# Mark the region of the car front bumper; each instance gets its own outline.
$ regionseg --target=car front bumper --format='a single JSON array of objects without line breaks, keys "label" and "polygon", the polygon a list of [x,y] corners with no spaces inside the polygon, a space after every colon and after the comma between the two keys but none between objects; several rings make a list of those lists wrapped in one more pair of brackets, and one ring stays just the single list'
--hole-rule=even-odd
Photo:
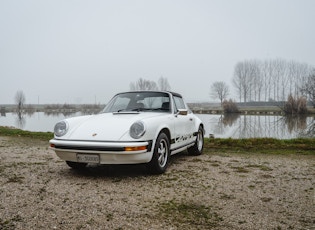
[{"label": "car front bumper", "polygon": [[[91,141],[79,141],[53,139],[49,141],[50,145],[50,149],[54,150],[57,156],[63,160],[67,161],[78,162],[84,162],[80,156],[86,156],[86,159],[90,158],[88,156],[95,156],[98,161],[92,163],[106,164],[130,164],[147,163],[151,160],[153,152],[152,149],[152,141],[126,142],[113,142]],[[87,160],[86,164],[87,163],[91,163]]]}]

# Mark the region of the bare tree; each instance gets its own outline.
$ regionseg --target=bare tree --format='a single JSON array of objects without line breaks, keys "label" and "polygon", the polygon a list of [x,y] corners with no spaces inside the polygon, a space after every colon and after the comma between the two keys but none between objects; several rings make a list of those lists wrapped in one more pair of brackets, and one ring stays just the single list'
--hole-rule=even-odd
[{"label": "bare tree", "polygon": [[169,82],[168,82],[167,78],[161,77],[158,79],[158,85],[160,90],[165,91],[170,91],[171,89]]},{"label": "bare tree", "polygon": [[265,70],[264,71],[268,74],[264,75],[267,77],[266,82],[267,80],[266,91],[267,95],[266,96],[267,100],[275,100],[275,95],[273,94],[275,86],[274,81],[275,69],[274,65],[274,61],[272,60],[266,60],[265,63],[267,64],[263,66],[267,69]]},{"label": "bare tree", "polygon": [[211,86],[210,92],[210,96],[214,99],[218,98],[220,100],[221,106],[224,99],[225,100],[229,94],[229,87],[225,82],[221,81],[216,81],[218,82],[214,82]]},{"label": "bare tree", "polygon": [[261,75],[263,83],[263,92],[265,101],[268,101],[270,99],[272,80],[272,70],[271,65],[269,60],[266,60],[262,63],[261,68]]},{"label": "bare tree", "polygon": [[158,90],[158,88],[157,84],[153,81],[147,80],[141,78],[135,82],[130,83],[130,90],[134,91],[137,90]]},{"label": "bare tree", "polygon": [[26,99],[25,98],[24,92],[21,90],[20,90],[16,92],[15,97],[15,101],[17,105],[17,110],[20,111],[23,109],[25,102]]},{"label": "bare tree", "polygon": [[260,101],[262,97],[265,100],[284,101],[287,96],[291,94],[298,96],[303,82],[305,82],[311,71],[311,67],[306,64],[293,61],[289,62],[283,59],[272,59],[263,61],[255,60],[244,61],[237,63],[234,70],[233,85],[237,91],[240,101]]},{"label": "bare tree", "polygon": [[237,66],[235,68],[234,73],[234,77],[232,81],[233,86],[236,88],[236,92],[239,96],[239,102],[243,101],[242,100],[243,92],[243,88],[241,83],[242,81],[241,68]]},{"label": "bare tree", "polygon": [[263,82],[261,70],[261,62],[257,60],[252,60],[254,61],[249,62],[250,74],[250,80],[251,78],[250,85],[250,95],[249,100],[259,101],[261,100],[261,96],[263,84]]},{"label": "bare tree", "polygon": [[315,109],[315,69],[313,69],[313,73],[308,76],[308,77],[303,84],[301,88],[301,91],[303,95],[307,96],[308,100],[311,101],[312,104]]},{"label": "bare tree", "polygon": [[239,62],[235,67],[233,82],[233,85],[236,87],[240,97],[240,102],[243,99],[244,102],[251,98],[251,91],[254,80],[254,73],[255,69],[254,69],[252,64],[248,61],[243,61],[245,62]]},{"label": "bare tree", "polygon": [[154,81],[147,80],[142,78],[139,79],[135,82],[131,82],[130,85],[130,90],[134,91],[137,90],[155,90],[170,91],[171,89],[170,85],[167,79],[168,78],[160,77],[158,80],[158,84]]}]

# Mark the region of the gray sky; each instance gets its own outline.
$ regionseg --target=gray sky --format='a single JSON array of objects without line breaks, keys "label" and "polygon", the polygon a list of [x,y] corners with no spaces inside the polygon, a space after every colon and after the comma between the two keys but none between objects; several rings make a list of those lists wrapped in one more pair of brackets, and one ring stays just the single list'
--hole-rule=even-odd
[{"label": "gray sky", "polygon": [[173,91],[179,92],[189,101],[209,101],[210,84],[216,81],[224,81],[230,85],[236,62],[252,59],[261,60],[279,58],[315,65],[315,0],[130,0],[74,0],[70,1],[60,0],[45,1],[41,0],[0,0],[0,104],[14,103],[15,92],[22,89],[28,103],[47,103],[95,103],[106,103],[117,92],[129,90],[129,84],[141,78],[157,81],[161,76],[167,78]]}]

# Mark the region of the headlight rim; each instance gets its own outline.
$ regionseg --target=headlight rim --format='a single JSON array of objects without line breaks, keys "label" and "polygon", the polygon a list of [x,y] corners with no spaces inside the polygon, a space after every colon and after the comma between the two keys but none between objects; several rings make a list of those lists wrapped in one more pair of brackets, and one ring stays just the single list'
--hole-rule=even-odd
[{"label": "headlight rim", "polygon": [[[134,139],[138,139],[140,138],[144,135],[146,131],[146,127],[144,122],[142,121],[137,121],[133,123],[130,127],[129,131],[129,135]],[[137,127],[134,126],[140,126],[142,127],[140,131],[135,132]]]},{"label": "headlight rim", "polygon": [[[69,126],[68,122],[65,120],[61,121],[60,121],[57,123],[56,124],[54,128],[54,135],[57,137],[61,137],[63,136],[68,132]],[[58,125],[59,125],[62,124],[65,126],[65,130],[64,128],[62,132],[60,129],[58,130],[56,130]]]}]

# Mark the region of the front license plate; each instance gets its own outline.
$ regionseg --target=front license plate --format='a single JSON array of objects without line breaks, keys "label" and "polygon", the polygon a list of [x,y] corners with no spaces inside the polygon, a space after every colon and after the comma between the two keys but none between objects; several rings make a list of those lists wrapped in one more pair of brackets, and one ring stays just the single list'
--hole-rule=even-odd
[{"label": "front license plate", "polygon": [[100,161],[99,155],[93,154],[77,154],[77,160],[78,162],[87,163],[99,163]]}]

